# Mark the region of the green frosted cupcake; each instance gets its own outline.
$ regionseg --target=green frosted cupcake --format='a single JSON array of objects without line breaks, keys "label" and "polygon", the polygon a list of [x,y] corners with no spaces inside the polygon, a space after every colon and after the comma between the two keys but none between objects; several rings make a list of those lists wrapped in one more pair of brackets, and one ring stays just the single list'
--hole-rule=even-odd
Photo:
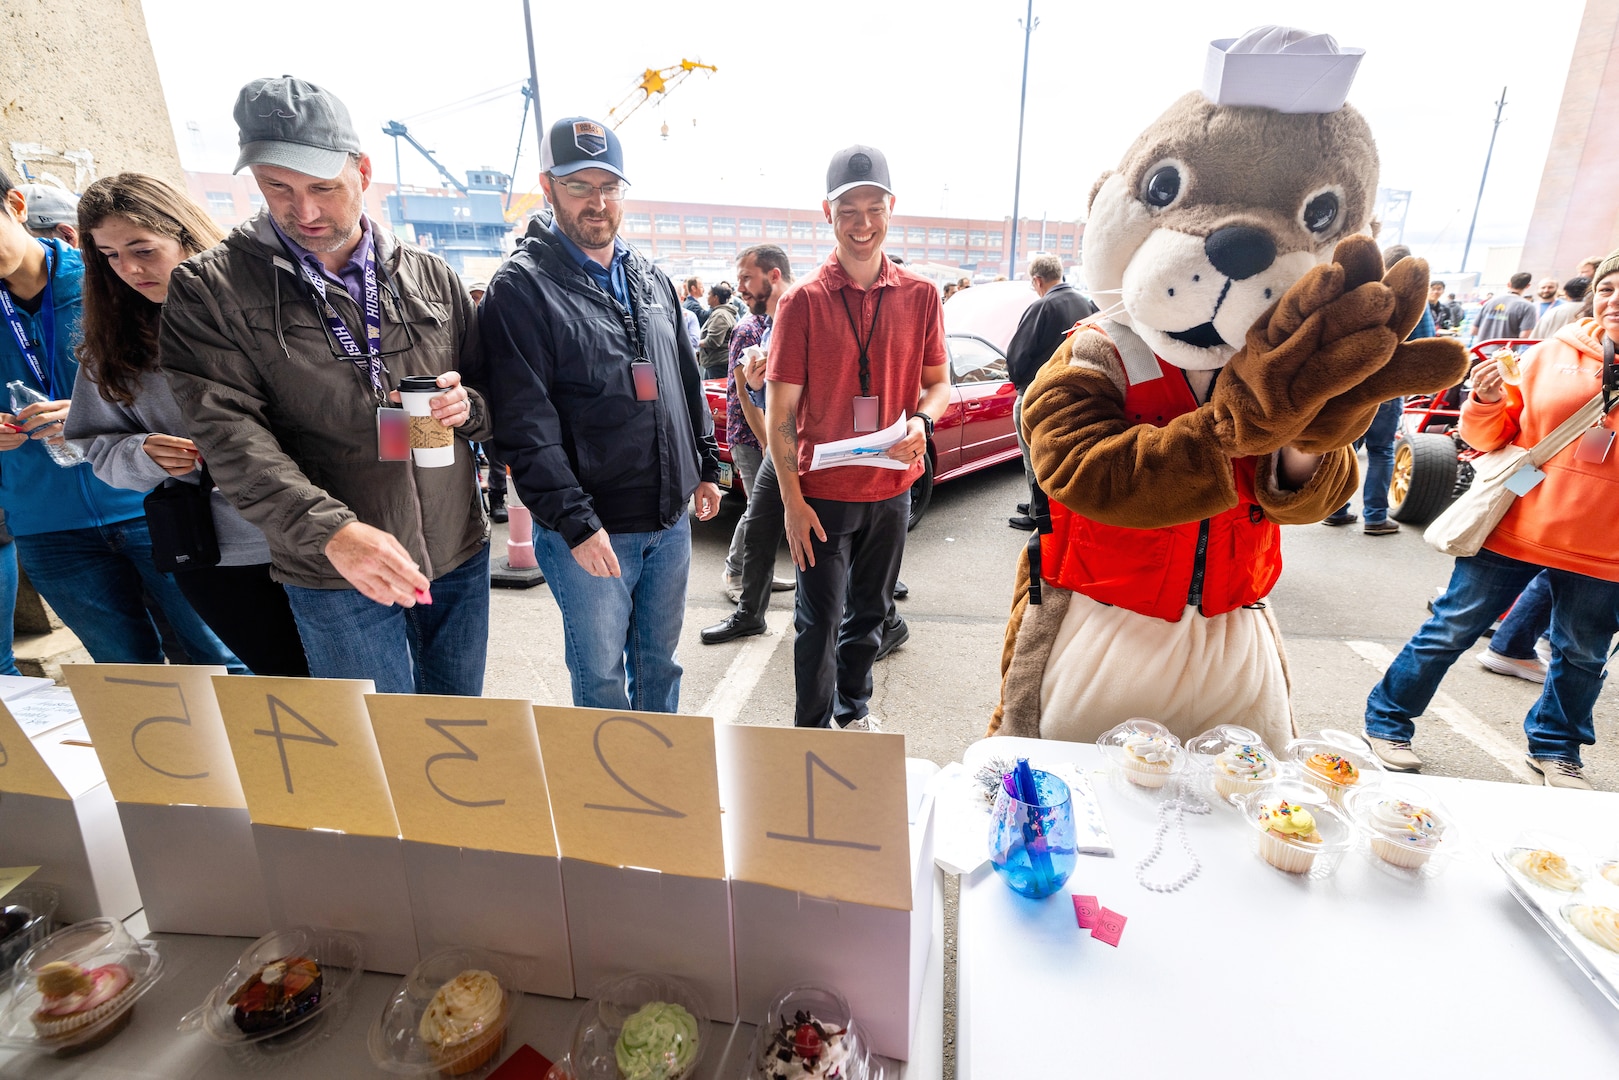
[{"label": "green frosted cupcake", "polygon": [[681,1005],[664,1002],[650,1002],[628,1017],[622,1027],[614,1049],[620,1080],[682,1080],[692,1069],[697,1059],[698,1037],[697,1019]]}]

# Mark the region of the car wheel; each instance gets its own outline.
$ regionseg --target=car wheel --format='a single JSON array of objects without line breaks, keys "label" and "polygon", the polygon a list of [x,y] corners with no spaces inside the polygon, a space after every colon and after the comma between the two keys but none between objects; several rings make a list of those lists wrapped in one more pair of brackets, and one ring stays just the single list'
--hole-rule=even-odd
[{"label": "car wheel", "polygon": [[1455,498],[1458,476],[1457,444],[1450,436],[1425,433],[1401,433],[1394,445],[1394,462],[1389,495],[1389,515],[1398,522],[1421,525],[1431,521]]},{"label": "car wheel", "polygon": [[910,491],[911,497],[907,531],[913,530],[923,517],[931,501],[934,484],[934,462],[931,453],[924,456],[924,472],[914,483]]}]

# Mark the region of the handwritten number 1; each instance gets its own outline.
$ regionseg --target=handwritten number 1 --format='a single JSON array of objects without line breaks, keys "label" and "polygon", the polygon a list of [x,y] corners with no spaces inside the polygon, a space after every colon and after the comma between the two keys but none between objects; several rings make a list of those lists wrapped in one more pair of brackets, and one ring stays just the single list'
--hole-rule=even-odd
[{"label": "handwritten number 1", "polygon": [[779,840],[823,846],[842,847],[867,851],[880,851],[882,846],[845,840],[836,840],[816,836],[815,811],[815,779],[814,770],[818,767],[850,791],[857,790],[856,785],[830,767],[812,751],[806,751],[805,756],[807,811],[807,827],[805,836],[766,832],[767,837]]}]

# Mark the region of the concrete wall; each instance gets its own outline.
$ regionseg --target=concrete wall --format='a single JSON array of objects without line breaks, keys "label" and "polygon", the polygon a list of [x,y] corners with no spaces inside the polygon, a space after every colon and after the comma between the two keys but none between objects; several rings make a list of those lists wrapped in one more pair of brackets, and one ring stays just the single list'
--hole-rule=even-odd
[{"label": "concrete wall", "polygon": [[1573,275],[1580,261],[1590,255],[1603,255],[1619,247],[1619,123],[1619,0],[1587,0],[1524,250],[1521,268],[1539,277],[1549,275],[1564,280]]},{"label": "concrete wall", "polygon": [[181,186],[185,184],[140,0],[0,0],[0,163],[18,180],[25,164],[33,174],[53,177],[76,192],[95,179],[127,170],[147,172]]}]

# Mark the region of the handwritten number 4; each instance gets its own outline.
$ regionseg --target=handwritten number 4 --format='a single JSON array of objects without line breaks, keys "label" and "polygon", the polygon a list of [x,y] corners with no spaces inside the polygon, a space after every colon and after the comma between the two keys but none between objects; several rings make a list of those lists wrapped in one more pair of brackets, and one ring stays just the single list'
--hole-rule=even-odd
[{"label": "handwritten number 4", "polygon": [[[266,695],[271,724],[270,730],[254,729],[253,734],[276,739],[287,794],[295,794],[290,770],[286,744],[290,742],[302,742],[331,747],[337,747],[338,743],[312,724],[295,710],[273,695]],[[280,716],[283,711],[313,734],[286,733],[282,729]]]},{"label": "handwritten number 4", "polygon": [[816,836],[815,807],[815,771],[817,767],[851,791],[857,790],[856,785],[830,767],[812,751],[806,751],[805,757],[807,811],[806,816],[807,826],[805,835],[794,835],[771,832],[766,833],[767,837],[779,840],[823,846],[841,847],[867,851],[880,851],[882,846],[845,840],[828,839]]}]

